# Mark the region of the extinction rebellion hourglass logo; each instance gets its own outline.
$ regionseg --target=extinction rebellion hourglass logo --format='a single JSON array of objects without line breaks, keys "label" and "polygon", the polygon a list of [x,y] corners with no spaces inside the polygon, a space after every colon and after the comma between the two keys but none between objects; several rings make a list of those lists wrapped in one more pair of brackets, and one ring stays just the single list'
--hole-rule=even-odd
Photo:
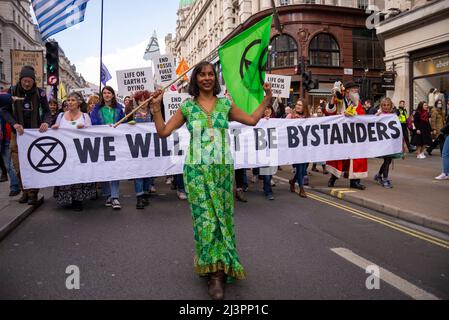
[{"label": "extinction rebellion hourglass logo", "polygon": [[57,139],[52,137],[43,137],[38,139],[32,143],[28,150],[28,160],[33,169],[39,172],[44,173],[52,173],[60,169],[64,164],[66,160],[67,153],[65,148],[63,144]]}]

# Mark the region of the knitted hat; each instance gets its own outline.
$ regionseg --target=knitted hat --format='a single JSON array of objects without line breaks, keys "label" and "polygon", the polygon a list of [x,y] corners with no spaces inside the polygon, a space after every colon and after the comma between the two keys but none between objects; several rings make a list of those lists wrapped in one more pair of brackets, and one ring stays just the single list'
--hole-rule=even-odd
[{"label": "knitted hat", "polygon": [[32,66],[26,65],[21,70],[19,80],[26,77],[32,78],[35,82],[36,81],[35,70]]}]

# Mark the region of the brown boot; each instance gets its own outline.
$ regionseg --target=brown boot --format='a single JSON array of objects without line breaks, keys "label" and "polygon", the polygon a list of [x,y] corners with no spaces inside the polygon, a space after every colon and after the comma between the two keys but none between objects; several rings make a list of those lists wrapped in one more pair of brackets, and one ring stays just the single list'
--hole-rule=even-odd
[{"label": "brown boot", "polygon": [[292,180],[289,180],[290,188],[290,190],[293,194],[295,191],[295,179],[290,179]]},{"label": "brown boot", "polygon": [[214,300],[222,300],[224,299],[225,287],[226,276],[224,272],[225,271],[217,271],[219,272],[212,273],[209,280],[208,285],[208,293],[210,297]]},{"label": "brown boot", "polygon": [[19,203],[23,203],[23,204],[28,202],[28,192],[23,190],[22,189],[22,194],[18,201]]},{"label": "brown boot", "polygon": [[300,187],[299,196],[303,198],[307,198],[307,195],[303,187],[302,186]]}]

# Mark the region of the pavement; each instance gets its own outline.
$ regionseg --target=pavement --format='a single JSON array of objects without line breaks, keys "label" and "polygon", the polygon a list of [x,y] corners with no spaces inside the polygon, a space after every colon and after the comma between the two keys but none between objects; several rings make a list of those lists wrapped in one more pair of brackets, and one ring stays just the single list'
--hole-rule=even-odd
[{"label": "pavement", "polygon": [[34,211],[41,205],[44,200],[44,196],[41,191],[39,194],[39,204],[31,206],[26,204],[20,204],[18,201],[21,195],[13,197],[9,197],[9,181],[0,183],[0,241],[10,232],[16,227]]},{"label": "pavement", "polygon": [[[425,227],[449,234],[449,180],[438,181],[433,178],[441,173],[441,159],[439,151],[435,150],[432,154],[425,159],[416,159],[416,153],[406,154],[405,159],[395,159],[390,169],[390,178],[393,185],[392,189],[382,188],[373,178],[378,171],[383,161],[382,159],[369,159],[369,177],[361,181],[367,188],[362,191],[349,188],[349,179],[339,179],[336,183],[334,188],[328,188],[327,183],[330,176],[322,174],[322,166],[317,166],[319,173],[311,171],[311,166],[309,166],[310,188],[314,190],[357,205],[370,209]],[[283,171],[278,171],[277,176],[284,181],[291,178],[291,167],[285,166]]]}]

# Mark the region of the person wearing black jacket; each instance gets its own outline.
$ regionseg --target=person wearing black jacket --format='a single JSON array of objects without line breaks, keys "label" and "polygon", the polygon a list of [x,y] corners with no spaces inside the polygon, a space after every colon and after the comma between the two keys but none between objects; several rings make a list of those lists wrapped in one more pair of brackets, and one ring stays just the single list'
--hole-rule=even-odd
[{"label": "person wearing black jacket", "polygon": [[16,134],[22,135],[25,129],[37,129],[41,132],[47,131],[52,121],[51,113],[49,107],[45,91],[36,86],[36,80],[35,71],[32,66],[24,66],[21,71],[17,85],[11,87],[7,92],[24,100],[18,99],[12,103],[3,107],[0,112],[1,116],[12,126],[13,130],[11,137],[11,156],[22,191],[22,196],[19,200],[20,203],[27,203],[30,205],[36,205],[38,202],[38,195],[39,189],[24,190],[20,173],[17,139]]}]

